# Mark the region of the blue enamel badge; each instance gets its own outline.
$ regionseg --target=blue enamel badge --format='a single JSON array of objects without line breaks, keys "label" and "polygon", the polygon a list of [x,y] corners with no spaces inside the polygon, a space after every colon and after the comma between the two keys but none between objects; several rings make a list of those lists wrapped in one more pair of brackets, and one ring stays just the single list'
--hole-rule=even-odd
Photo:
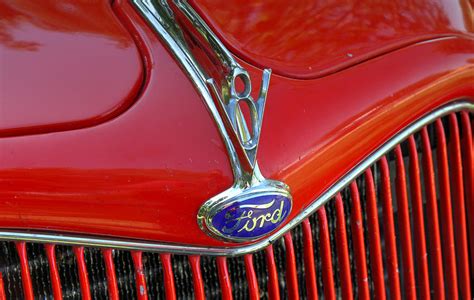
[{"label": "blue enamel badge", "polygon": [[212,220],[213,227],[223,235],[232,238],[239,238],[244,239],[260,237],[276,229],[287,217],[291,208],[291,202],[289,198],[283,195],[277,194],[266,194],[235,202],[215,214]]},{"label": "blue enamel badge", "polygon": [[235,195],[227,191],[226,196],[219,199],[214,199],[204,204],[200,211],[198,219],[201,226],[207,232],[213,236],[226,240],[239,241],[253,240],[263,236],[275,230],[287,219],[292,207],[292,199],[287,186],[280,182],[265,180],[264,182],[245,191],[236,191]]}]

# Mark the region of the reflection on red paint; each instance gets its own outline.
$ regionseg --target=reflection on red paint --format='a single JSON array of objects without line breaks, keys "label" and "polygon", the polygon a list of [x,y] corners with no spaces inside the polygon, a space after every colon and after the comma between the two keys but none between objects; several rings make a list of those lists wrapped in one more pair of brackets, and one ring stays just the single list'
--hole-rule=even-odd
[{"label": "reflection on red paint", "polygon": [[50,0],[44,1],[17,0],[0,2],[0,136],[20,135],[82,127],[98,123],[128,108],[135,99],[143,80],[141,59],[131,36],[115,16],[109,1],[58,1]]},{"label": "reflection on red paint", "polygon": [[[160,41],[126,0],[114,4],[128,16],[151,53],[149,83],[133,106],[118,117],[96,126],[74,130],[0,139],[0,228],[51,230],[88,234],[110,235],[185,244],[228,246],[232,245],[211,238],[201,231],[196,220],[197,211],[206,200],[231,186],[232,174],[227,154],[213,120],[192,84]],[[283,181],[290,186],[294,199],[291,219],[362,159],[401,129],[421,116],[454,99],[465,98],[474,99],[472,76],[474,68],[473,40],[456,37],[417,44],[388,53],[376,59],[359,64],[333,75],[311,80],[295,80],[276,75],[272,76],[265,112],[258,155],[260,169],[267,178]],[[261,70],[241,62],[251,75],[253,86],[260,87]]]},{"label": "reflection on red paint", "polygon": [[462,5],[467,3],[445,0],[411,1],[375,1],[369,0],[343,1],[313,1],[309,0],[288,2],[284,0],[271,1],[263,0],[254,1],[230,0],[192,0],[193,5],[201,14],[226,44],[236,55],[261,67],[271,68],[277,74],[298,78],[313,78],[333,72],[396,48],[419,41],[441,36],[464,33],[472,29],[472,13],[466,8],[463,16]]}]

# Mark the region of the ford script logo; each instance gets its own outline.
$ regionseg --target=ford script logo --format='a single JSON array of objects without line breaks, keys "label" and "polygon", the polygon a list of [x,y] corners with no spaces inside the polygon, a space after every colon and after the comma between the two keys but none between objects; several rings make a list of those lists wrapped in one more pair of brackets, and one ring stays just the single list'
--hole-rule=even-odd
[{"label": "ford script logo", "polygon": [[283,189],[268,189],[268,186],[265,190],[257,191],[251,189],[247,192],[236,196],[237,197],[212,202],[210,207],[204,206],[201,212],[204,221],[200,225],[205,226],[208,232],[217,237],[228,240],[237,241],[253,240],[269,233],[278,228],[287,219],[292,207],[292,201],[291,196],[287,190]]},{"label": "ford script logo", "polygon": [[289,213],[291,208],[291,203],[289,199],[282,195],[264,195],[250,198],[245,201],[235,203],[217,213],[212,220],[212,225],[223,235],[235,238],[240,238],[245,239],[258,237],[267,234],[275,229],[285,220]]}]

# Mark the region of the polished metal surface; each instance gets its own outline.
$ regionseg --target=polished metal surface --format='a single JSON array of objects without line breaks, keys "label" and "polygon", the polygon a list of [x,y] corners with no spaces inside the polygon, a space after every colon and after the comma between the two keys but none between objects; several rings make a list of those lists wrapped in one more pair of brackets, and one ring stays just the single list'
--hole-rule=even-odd
[{"label": "polished metal surface", "polygon": [[[242,187],[249,184],[255,172],[258,173],[256,158],[267,92],[269,87],[271,71],[264,69],[259,97],[255,101],[250,95],[252,90],[250,78],[248,72],[240,66],[230,53],[202,19],[185,0],[176,0],[170,4],[163,0],[159,1],[147,0],[133,0],[134,4],[166,44],[187,73],[191,80],[198,90],[209,110],[217,126],[226,146],[235,178],[236,186]],[[193,25],[202,39],[213,52],[220,62],[224,71],[220,79],[210,76],[211,71],[206,69],[196,58],[190,46],[185,38],[185,31],[180,26],[170,5],[175,5]],[[247,105],[250,112],[251,131],[247,127],[247,123],[239,107],[239,103]],[[243,85],[243,91],[238,91],[236,85],[239,80]],[[258,178],[261,174],[255,174]]]},{"label": "polished metal surface", "polygon": [[237,153],[212,97],[207,81],[210,78],[198,63],[187,45],[180,27],[175,22],[173,13],[164,0],[159,2],[150,0],[133,0],[134,4],[167,46],[171,49],[171,52],[181,64],[202,97],[208,108],[210,113],[215,121],[219,131],[222,137],[227,150],[235,179],[242,177],[242,171]]},{"label": "polished metal surface", "polygon": [[[234,77],[230,86],[230,96],[227,100],[221,95],[215,82],[212,78],[206,81],[210,85],[215,96],[226,112],[226,116],[232,127],[233,132],[238,136],[239,144],[245,151],[245,159],[250,165],[249,172],[253,172],[256,164],[257,152],[265,105],[266,98],[270,81],[271,70],[265,69],[263,75],[262,82],[258,99],[254,100],[250,94],[251,91],[249,78],[247,82],[243,92],[237,92],[235,88],[237,77]],[[252,129],[250,134],[239,106],[240,103],[244,103],[248,106],[250,113],[250,122]],[[249,76],[247,73],[241,73],[237,75],[234,72],[232,76]]]},{"label": "polished metal surface", "polygon": [[[270,81],[271,70],[267,69],[264,70],[259,96],[256,102],[250,95],[252,90],[251,81],[248,72],[240,65],[194,9],[188,4],[186,0],[175,0],[174,2],[194,26],[197,31],[210,46],[214,51],[216,56],[227,71],[227,73],[220,81],[216,83],[216,79],[210,78],[207,81],[211,87],[215,97],[224,110],[226,118],[230,121],[232,132],[238,136],[239,146],[243,148],[245,155],[243,163],[250,164],[249,170],[253,170],[256,162],[256,157],[265,104],[266,97]],[[249,131],[245,121],[242,121],[243,116],[240,111],[239,103],[246,103],[250,111],[250,123],[253,130]],[[237,91],[237,81],[240,80],[243,85],[242,91]],[[217,87],[221,85],[221,90]]]},{"label": "polished metal surface", "polygon": [[[271,70],[264,70],[258,99],[253,99],[251,95],[252,88],[248,72],[242,68],[202,19],[185,0],[175,0],[170,5],[167,1],[134,0],[134,3],[153,28],[165,42],[177,59],[182,65],[203,98],[216,123],[227,149],[234,176],[234,185],[222,193],[206,201],[197,216],[198,223],[201,229],[212,237],[234,241],[251,241],[261,236],[257,234],[246,239],[235,238],[221,234],[213,225],[212,218],[217,210],[223,209],[226,205],[240,201],[244,204],[247,199],[240,197],[244,194],[258,197],[269,192],[278,192],[287,195],[291,203],[291,197],[289,187],[283,183],[265,179],[259,170],[257,163],[257,152],[265,105],[266,98],[270,82]],[[196,58],[185,37],[186,33],[177,20],[178,16],[174,13],[173,8],[179,10],[190,22],[202,39],[205,47],[211,49],[220,62],[224,71],[219,78],[214,78],[209,75],[213,72],[205,68]],[[249,107],[251,130],[247,127],[245,117],[240,108],[241,103]],[[237,91],[237,83],[239,79],[243,85],[242,91]]]},{"label": "polished metal surface", "polygon": [[83,237],[68,235],[11,231],[0,231],[0,240],[24,241],[33,242],[52,243],[72,245],[80,245],[98,247],[107,247],[119,249],[141,250],[155,252],[167,252],[181,254],[198,254],[216,256],[236,256],[259,251],[280,238],[287,232],[296,226],[328,201],[333,198],[335,194],[345,187],[360,175],[369,167],[398,144],[426,125],[431,123],[435,120],[454,112],[463,111],[467,111],[474,112],[474,102],[470,101],[456,101],[441,107],[426,115],[405,128],[391,138],[363,160],[338,181],[325,191],[297,216],[284,226],[269,236],[257,242],[241,246],[233,247],[204,247],[150,242],[100,238],[94,237]]}]

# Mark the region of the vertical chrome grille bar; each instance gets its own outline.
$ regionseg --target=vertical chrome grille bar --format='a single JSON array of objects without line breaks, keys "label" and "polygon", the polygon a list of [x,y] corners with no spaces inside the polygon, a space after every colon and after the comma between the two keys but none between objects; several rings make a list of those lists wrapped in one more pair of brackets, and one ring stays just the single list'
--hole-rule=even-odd
[{"label": "vertical chrome grille bar", "polygon": [[274,253],[272,244],[265,249],[265,256],[267,267],[269,280],[268,285],[268,294],[270,299],[280,300],[280,295],[278,279],[277,266],[276,268]]},{"label": "vertical chrome grille bar", "polygon": [[23,289],[23,293],[25,298],[25,300],[33,300],[34,298],[33,288],[32,283],[29,266],[26,248],[26,243],[24,242],[17,242],[16,247],[20,261],[21,273],[21,277]]},{"label": "vertical chrome grille bar", "polygon": [[255,300],[256,300],[260,299],[260,295],[259,290],[258,283],[253,263],[253,256],[252,254],[248,254],[244,256],[245,269],[247,280],[249,291],[250,299]]},{"label": "vertical chrome grille bar", "polygon": [[196,255],[192,255],[188,257],[192,272],[193,278],[194,296],[196,300],[202,300],[206,299],[204,287],[203,278],[201,272],[201,261],[200,256]]},{"label": "vertical chrome grille bar", "polygon": [[311,230],[311,225],[309,220],[305,219],[302,224],[303,231],[304,247],[304,266],[306,283],[307,299],[318,299],[317,280],[315,265],[314,251],[313,238]]},{"label": "vertical chrome grille bar", "polygon": [[115,270],[115,267],[113,259],[113,250],[111,249],[103,249],[102,252],[106,269],[107,283],[108,291],[110,299],[114,300],[118,300],[119,299],[119,295]]},{"label": "vertical chrome grille bar", "polygon": [[135,277],[136,285],[136,291],[137,299],[140,300],[146,300],[149,298],[148,297],[145,274],[144,270],[143,261],[143,255],[142,251],[132,251],[132,253],[131,253],[134,266]]},{"label": "vertical chrome grille bar", "polygon": [[0,300],[5,300],[6,298],[5,290],[4,286],[3,275],[2,277],[2,272],[0,272]]},{"label": "vertical chrome grille bar", "polygon": [[451,199],[449,177],[448,159],[446,147],[446,139],[443,125],[440,119],[435,121],[437,141],[437,155],[438,171],[439,175],[438,179],[440,191],[440,197],[441,227],[444,264],[444,268],[446,277],[446,287],[448,299],[456,299],[458,296],[458,290],[457,286],[458,282],[457,277],[455,251],[455,246],[453,229]]},{"label": "vertical chrome grille bar", "polygon": [[288,293],[288,297],[291,299],[299,299],[298,283],[295,252],[291,232],[284,235],[284,239],[286,255],[286,282]]},{"label": "vertical chrome grille bar", "polygon": [[380,160],[381,177],[382,193],[381,191],[384,222],[384,233],[386,245],[386,256],[388,272],[390,295],[390,299],[401,299],[401,291],[399,275],[399,269],[397,253],[395,225],[393,211],[393,204],[391,192],[390,172],[388,163],[386,158],[384,155]]},{"label": "vertical chrome grille bar", "polygon": [[336,218],[337,226],[336,237],[337,257],[339,272],[339,279],[341,286],[341,290],[342,298],[347,299],[353,299],[353,291],[351,273],[351,266],[349,254],[348,245],[346,225],[346,218],[344,210],[344,203],[342,197],[340,193],[338,193],[335,198]]},{"label": "vertical chrome grille bar", "polygon": [[457,118],[455,114],[450,114],[449,117],[450,141],[449,146],[451,171],[450,176],[452,180],[452,197],[453,215],[455,235],[456,255],[457,260],[460,295],[464,299],[471,299],[470,284],[469,264],[468,241],[466,223],[466,207],[464,199],[464,190],[461,154],[461,149],[459,129]]},{"label": "vertical chrome grille bar", "polygon": [[366,206],[369,244],[369,248],[372,279],[374,284],[374,294],[376,299],[385,299],[386,294],[385,289],[384,271],[381,247],[381,242],[379,230],[379,225],[377,203],[373,175],[370,168],[365,171],[366,193]]},{"label": "vertical chrome grille bar", "polygon": [[84,247],[74,247],[73,249],[77,262],[79,276],[79,280],[80,282],[82,299],[85,300],[90,300],[91,298],[90,286],[87,269],[86,264],[84,257]]},{"label": "vertical chrome grille bar", "polygon": [[417,290],[419,297],[426,299],[430,299],[430,289],[428,265],[428,258],[426,246],[426,240],[424,224],[423,205],[422,192],[420,179],[420,175],[418,155],[414,137],[413,135],[408,138],[409,158],[409,177],[411,197],[412,213],[413,220],[415,253],[416,258],[415,262],[416,268]]},{"label": "vertical chrome grille bar", "polygon": [[174,280],[174,275],[172,267],[171,256],[171,254],[163,253],[164,254],[160,254],[160,258],[163,268],[164,282],[166,297],[166,299],[171,300],[175,300],[176,298],[176,290]]},{"label": "vertical chrome grille bar", "polygon": [[351,232],[353,237],[354,245],[354,251],[356,264],[357,278],[357,290],[359,299],[369,299],[370,297],[368,277],[367,269],[366,254],[366,250],[364,240],[364,232],[362,212],[359,193],[357,184],[354,180],[350,185],[352,205],[351,222]]},{"label": "vertical chrome grille bar", "polygon": [[219,279],[222,293],[222,299],[227,300],[233,299],[232,292],[232,286],[230,280],[230,278],[227,266],[227,261],[226,257],[219,257],[216,259],[217,263],[218,271],[219,275]]},{"label": "vertical chrome grille bar", "polygon": [[318,210],[319,239],[319,250],[320,248],[322,270],[325,270],[322,272],[323,290],[325,299],[336,299],[336,295],[332,262],[332,258],[329,232],[326,211],[324,207]]},{"label": "vertical chrome grille bar", "polygon": [[463,166],[466,200],[466,204],[468,219],[468,232],[470,253],[471,261],[470,266],[471,278],[474,277],[474,159],[473,140],[471,123],[469,119],[469,113],[464,111],[461,114],[462,142],[462,147],[464,167]]},{"label": "vertical chrome grille bar", "polygon": [[445,287],[443,274],[443,266],[441,242],[439,227],[439,219],[437,201],[436,195],[435,174],[433,167],[433,157],[431,149],[431,144],[427,129],[425,126],[421,131],[423,165],[424,185],[426,197],[427,215],[427,224],[429,236],[429,252],[432,269],[431,273],[433,278],[433,282],[434,298],[439,299],[444,299],[445,295]]},{"label": "vertical chrome grille bar", "polygon": [[412,238],[410,220],[407,190],[407,186],[405,168],[402,151],[400,145],[397,145],[394,151],[396,156],[396,194],[398,213],[397,211],[399,225],[402,260],[403,281],[404,291],[404,298],[409,299],[416,299],[416,289],[415,272],[413,258]]},{"label": "vertical chrome grille bar", "polygon": [[46,254],[48,259],[50,274],[51,282],[53,291],[53,295],[55,300],[60,300],[63,298],[59,273],[58,271],[56,258],[55,251],[55,245],[53,244],[46,244],[45,247]]}]

